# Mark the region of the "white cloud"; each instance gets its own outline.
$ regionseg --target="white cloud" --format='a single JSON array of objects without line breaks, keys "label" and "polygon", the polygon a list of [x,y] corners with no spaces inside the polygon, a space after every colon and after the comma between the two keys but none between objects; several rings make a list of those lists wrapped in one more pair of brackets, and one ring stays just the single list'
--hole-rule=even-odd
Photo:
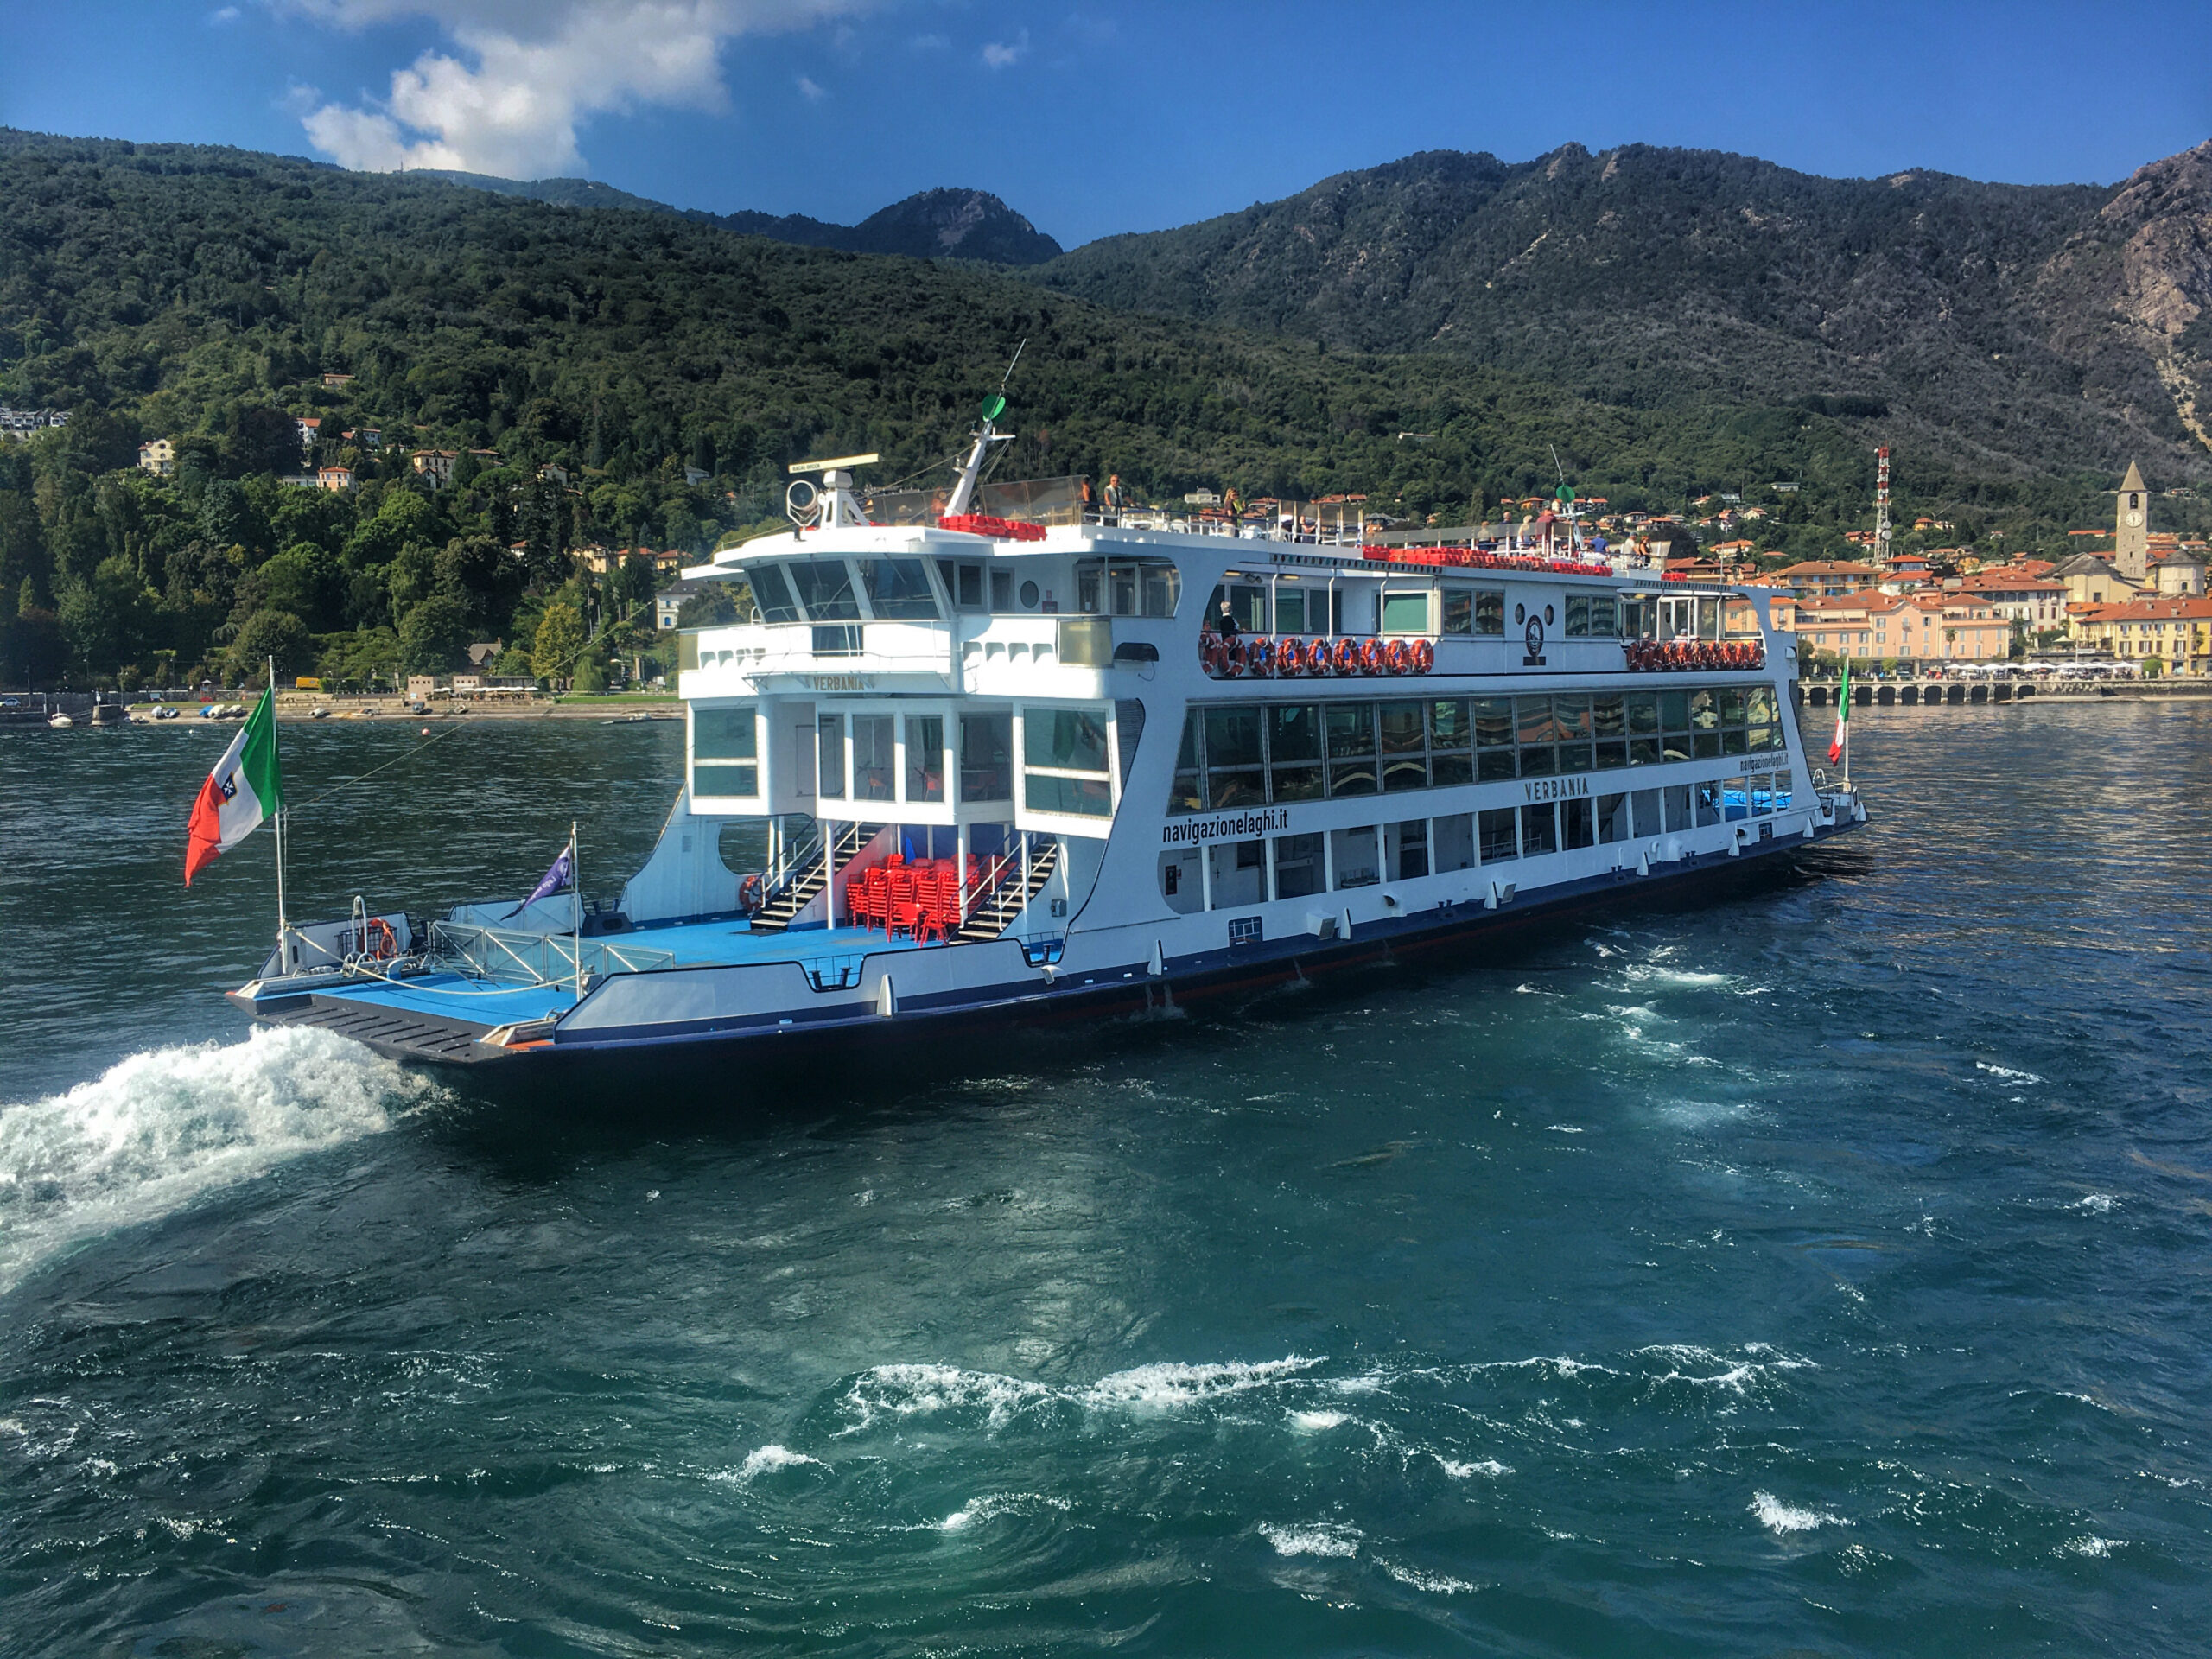
[{"label": "white cloud", "polygon": [[797,86],[801,93],[810,102],[818,102],[827,97],[827,92],[809,76],[801,73],[797,79]]},{"label": "white cloud", "polygon": [[592,115],[650,105],[716,111],[728,103],[719,60],[723,45],[739,36],[803,28],[827,16],[865,9],[873,0],[276,0],[281,6],[332,26],[352,29],[418,16],[440,23],[467,58],[431,49],[391,75],[389,97],[355,106],[321,104],[302,117],[311,143],[346,167],[376,171],[435,167],[528,179],[582,169],[578,127]]},{"label": "white cloud", "polygon": [[233,4],[222,6],[210,12],[207,20],[211,26],[226,25],[237,22],[241,15],[238,6]]},{"label": "white cloud", "polygon": [[950,45],[949,38],[943,34],[924,33],[914,35],[910,41],[911,48],[917,52],[946,50]]},{"label": "white cloud", "polygon": [[1029,31],[1025,27],[1012,43],[994,41],[985,44],[982,49],[982,57],[984,63],[994,69],[1001,69],[1011,67],[1027,55],[1030,48]]}]

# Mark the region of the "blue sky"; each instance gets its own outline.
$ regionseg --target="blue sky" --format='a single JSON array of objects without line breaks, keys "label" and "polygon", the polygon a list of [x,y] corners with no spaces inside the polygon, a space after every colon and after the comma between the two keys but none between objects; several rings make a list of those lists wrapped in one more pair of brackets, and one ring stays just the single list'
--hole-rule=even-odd
[{"label": "blue sky", "polygon": [[1873,175],[1919,167],[2015,182],[2115,181],[2145,162],[2212,137],[2212,8],[2197,3],[1357,5],[1300,3],[976,4],[945,0],[86,0],[0,7],[0,124],[73,134],[227,143],[375,166],[459,164],[518,176],[579,174],[681,206],[797,212],[849,222],[918,189],[950,183],[993,189],[1064,243],[1199,219],[1422,149],[1483,149],[1522,160],[1573,139],[1596,149],[1631,141],[1738,150],[1822,175]]}]

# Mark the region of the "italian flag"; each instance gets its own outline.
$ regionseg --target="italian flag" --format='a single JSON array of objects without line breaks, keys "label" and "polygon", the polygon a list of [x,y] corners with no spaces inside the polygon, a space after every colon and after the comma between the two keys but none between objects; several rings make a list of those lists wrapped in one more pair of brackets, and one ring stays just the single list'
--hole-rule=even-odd
[{"label": "italian flag", "polygon": [[1851,704],[1850,666],[1847,658],[1843,664],[1836,724],[1828,753],[1830,765],[1839,765],[1843,760],[1846,746],[1846,728]]},{"label": "italian flag", "polygon": [[278,761],[273,683],[208,776],[194,806],[189,823],[185,880],[188,887],[199,870],[218,855],[234,848],[282,804],[281,773]]}]

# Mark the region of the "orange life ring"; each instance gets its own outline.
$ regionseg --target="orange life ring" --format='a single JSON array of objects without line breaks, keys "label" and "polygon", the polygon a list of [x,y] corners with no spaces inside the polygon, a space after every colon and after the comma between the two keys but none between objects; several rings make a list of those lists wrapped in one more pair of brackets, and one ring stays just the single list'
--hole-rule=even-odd
[{"label": "orange life ring", "polygon": [[1389,674],[1398,675],[1405,673],[1410,666],[1410,653],[1406,641],[1402,639],[1391,639],[1384,647],[1382,655],[1383,667]]},{"label": "orange life ring", "polygon": [[747,914],[754,913],[760,908],[762,901],[763,877],[758,873],[746,875],[741,882],[738,898],[738,908]]},{"label": "orange life ring", "polygon": [[1379,673],[1382,664],[1383,653],[1380,642],[1370,637],[1359,649],[1358,660],[1361,671],[1369,674]]},{"label": "orange life ring", "polygon": [[1217,636],[1208,636],[1202,653],[1205,666],[1209,674],[1218,677],[1227,673],[1230,664],[1230,653],[1227,645]]},{"label": "orange life ring", "polygon": [[1250,646],[1242,636],[1227,646],[1226,652],[1230,673],[1233,676],[1242,676],[1249,667]]},{"label": "orange life ring", "polygon": [[1303,673],[1317,676],[1325,674],[1329,666],[1329,648],[1325,639],[1318,638],[1308,643],[1305,650],[1301,667]]},{"label": "orange life ring", "polygon": [[1349,675],[1357,671],[1359,658],[1359,647],[1354,640],[1345,638],[1338,640],[1332,655],[1333,671],[1338,676]]},{"label": "orange life ring", "polygon": [[371,918],[365,925],[359,955],[378,961],[389,960],[399,953],[395,931],[383,918]]},{"label": "orange life ring", "polygon": [[1433,644],[1426,639],[1414,642],[1411,652],[1413,671],[1416,673],[1426,674],[1431,671],[1433,666],[1435,654]]}]

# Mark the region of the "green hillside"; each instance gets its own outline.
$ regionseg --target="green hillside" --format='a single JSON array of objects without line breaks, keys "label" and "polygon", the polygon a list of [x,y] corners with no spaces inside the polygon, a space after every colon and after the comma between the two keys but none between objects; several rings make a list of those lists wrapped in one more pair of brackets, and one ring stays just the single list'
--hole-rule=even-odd
[{"label": "green hillside", "polygon": [[[415,176],[367,175],[241,151],[0,136],[0,404],[70,410],[68,427],[0,450],[0,674],[174,679],[279,655],[284,668],[446,667],[469,638],[530,645],[555,605],[600,621],[639,598],[576,575],[569,550],[593,543],[709,548],[719,536],[776,515],[785,462],[811,454],[882,450],[878,485],[946,467],[1015,342],[1029,341],[1012,394],[1020,432],[1001,475],[1119,473],[1154,499],[1233,483],[1247,495],[1365,492],[1378,509],[1450,522],[1554,483],[1554,448],[1585,493],[1667,510],[1699,493],[1792,480],[1770,540],[1796,554],[1835,551],[1840,527],[1865,523],[1872,457],[1846,418],[1707,391],[1649,407],[1584,394],[1443,353],[1375,355],[1192,321],[1119,312],[976,266],[797,248],[659,213],[550,205]],[[2098,509],[2099,476],[1975,475],[1906,454],[1900,497],[2033,545]],[[366,486],[346,497],[280,487],[301,463],[293,416],[321,419],[318,460],[355,465]],[[461,461],[454,490],[429,493],[403,461],[415,446],[493,452]],[[183,464],[173,480],[131,470],[141,439],[175,436]],[[386,436],[380,452],[331,435],[367,426]]]}]

